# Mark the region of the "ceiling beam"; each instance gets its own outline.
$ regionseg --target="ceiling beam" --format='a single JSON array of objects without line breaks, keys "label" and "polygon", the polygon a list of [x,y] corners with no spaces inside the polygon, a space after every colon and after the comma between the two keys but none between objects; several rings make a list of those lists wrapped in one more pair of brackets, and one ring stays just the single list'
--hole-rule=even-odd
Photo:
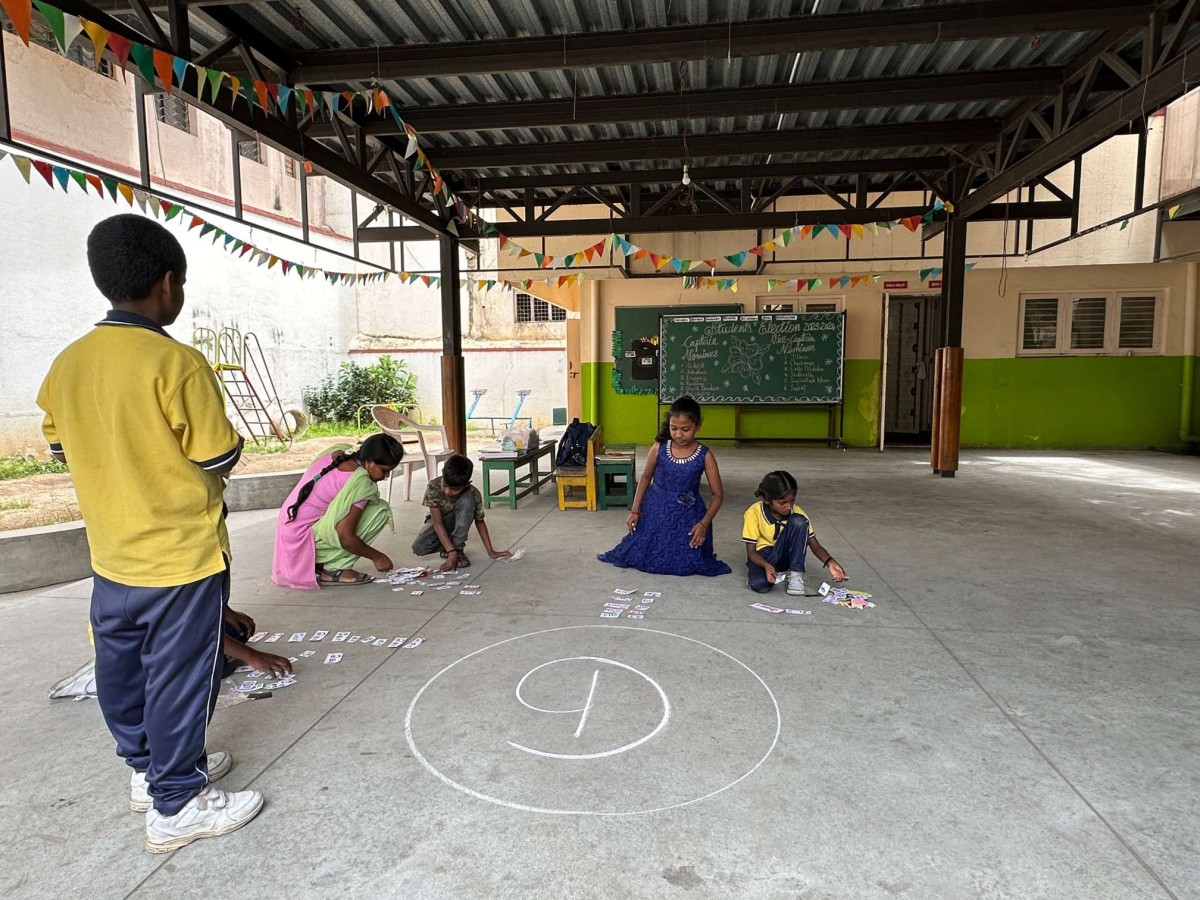
[{"label": "ceiling beam", "polygon": [[1200,54],[1194,46],[1190,51],[1167,62],[1142,81],[1116,96],[1077,123],[1016,161],[969,195],[958,207],[958,214],[968,218],[1010,192],[1056,169],[1078,155],[1087,152],[1105,140],[1183,95],[1189,86],[1200,81]]},{"label": "ceiling beam", "polygon": [[923,43],[949,42],[1067,31],[1088,31],[1142,24],[1154,4],[1121,0],[988,0],[984,2],[923,6],[907,9],[810,15],[745,22],[722,22],[703,25],[508,39],[296,52],[298,67],[291,73],[295,82],[313,85],[382,78],[392,79],[532,71],[736,57]]},{"label": "ceiling beam", "polygon": [[[915,171],[942,172],[952,164],[948,156],[935,155],[874,159],[851,159],[842,161],[797,163],[754,166],[692,167],[689,173],[693,179],[709,182],[747,178],[756,178],[769,182],[792,177],[816,177],[855,174],[884,174]],[[483,191],[520,190],[527,188],[568,188],[578,185],[585,186],[673,184],[681,178],[681,167],[644,170],[488,177],[473,179],[467,184],[456,182],[460,190]]]},{"label": "ceiling beam", "polygon": [[[688,159],[736,156],[758,153],[801,153],[817,151],[878,149],[984,143],[993,141],[999,136],[1000,124],[992,120],[954,120],[938,122],[732,134],[691,135],[686,140]],[[684,137],[655,138],[467,147],[463,148],[431,148],[426,150],[442,172],[446,171],[643,160],[685,160]]]},{"label": "ceiling beam", "polygon": [[[907,77],[852,80],[714,90],[571,98],[550,100],[415,107],[404,110],[404,121],[423,133],[580,125],[702,117],[767,115],[794,112],[858,109],[1042,96],[1057,90],[1064,73],[1059,67],[997,71],[963,72]],[[374,116],[363,122],[368,134],[397,134],[401,130],[394,119]],[[327,125],[314,125],[315,137],[333,136]],[[1125,85],[1114,78],[1114,89]]]},{"label": "ceiling beam", "polygon": [[[585,236],[607,234],[613,231],[624,234],[758,230],[776,230],[807,224],[866,224],[924,215],[929,209],[924,206],[907,207],[882,207],[862,209],[836,209],[740,214],[695,214],[687,213],[637,217],[551,220],[497,223],[497,227],[509,238]],[[1073,203],[1056,200],[993,206],[972,221],[1000,220],[1007,214],[1010,219],[1061,219],[1071,217]],[[359,242],[374,243],[421,239],[421,235],[410,228],[384,227],[358,229]]]}]

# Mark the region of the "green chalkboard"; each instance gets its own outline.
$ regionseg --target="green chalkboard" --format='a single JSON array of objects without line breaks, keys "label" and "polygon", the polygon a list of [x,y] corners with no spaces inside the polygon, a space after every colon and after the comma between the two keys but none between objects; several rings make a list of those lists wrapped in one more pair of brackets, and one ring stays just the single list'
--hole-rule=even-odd
[{"label": "green chalkboard", "polygon": [[668,314],[731,313],[742,312],[741,304],[718,304],[712,305],[616,307],[614,311],[614,330],[612,338],[613,367],[613,386],[616,393],[653,395],[657,392],[659,381],[659,318]]},{"label": "green chalkboard", "polygon": [[842,402],[845,313],[801,313],[797,314],[743,314],[663,316],[660,325],[661,356],[659,398],[665,403],[687,394],[701,403],[830,405]]}]

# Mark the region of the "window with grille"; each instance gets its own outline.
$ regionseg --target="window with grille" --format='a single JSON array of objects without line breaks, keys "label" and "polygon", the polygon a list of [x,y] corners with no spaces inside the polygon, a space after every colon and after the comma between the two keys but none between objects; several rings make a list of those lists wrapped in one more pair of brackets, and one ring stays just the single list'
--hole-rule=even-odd
[{"label": "window with grille", "polygon": [[1158,298],[1154,296],[1122,296],[1120,300],[1118,349],[1153,349],[1155,341],[1155,327]]},{"label": "window with grille", "polygon": [[1159,323],[1163,299],[1160,293],[1119,291],[1058,297],[1026,296],[1021,297],[1018,355],[1119,354],[1134,351],[1159,352]]},{"label": "window with grille", "polygon": [[804,305],[805,312],[839,312],[839,304],[836,302],[811,302]]},{"label": "window with grille", "polygon": [[296,160],[291,157],[285,157],[285,171],[286,177],[295,178],[297,169]]},{"label": "window with grille", "polygon": [[516,306],[516,322],[557,322],[566,320],[566,309],[549,303],[541,298],[537,298],[525,293],[517,293],[515,298]]},{"label": "window with grille", "polygon": [[185,132],[190,132],[190,106],[183,100],[176,95],[156,94],[154,100],[156,117],[158,121]]},{"label": "window with grille", "polygon": [[254,162],[263,163],[263,157],[261,143],[256,139],[238,142],[238,152],[240,157]]},{"label": "window with grille", "polygon": [[1104,349],[1105,343],[1107,297],[1084,297],[1072,299],[1071,305],[1070,346],[1071,350],[1091,350]]}]

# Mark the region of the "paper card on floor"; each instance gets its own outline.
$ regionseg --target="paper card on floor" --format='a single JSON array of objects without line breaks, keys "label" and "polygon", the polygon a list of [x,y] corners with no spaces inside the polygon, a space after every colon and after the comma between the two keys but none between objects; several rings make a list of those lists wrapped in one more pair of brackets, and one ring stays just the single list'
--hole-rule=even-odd
[{"label": "paper card on floor", "polygon": [[289,657],[289,662],[293,663],[298,662],[300,657],[292,656],[294,657]]},{"label": "paper card on floor", "polygon": [[277,642],[283,637],[283,633],[275,633],[268,636],[265,640],[265,642],[270,643]]},{"label": "paper card on floor", "polygon": [[467,589],[476,590],[480,588],[480,584],[466,584],[464,587]]},{"label": "paper card on floor", "polygon": [[341,642],[346,641],[349,636],[350,636],[350,632],[338,632],[332,639],[333,642]]},{"label": "paper card on floor", "polygon": [[248,680],[246,680],[232,689],[239,692],[249,692],[261,689],[263,685],[259,682]]},{"label": "paper card on floor", "polygon": [[811,610],[801,609],[793,609],[789,608],[784,610],[785,614],[800,615],[811,614]]},{"label": "paper card on floor", "polygon": [[614,589],[612,593],[619,595],[625,596],[632,595],[636,591],[628,589]]},{"label": "paper card on floor", "polygon": [[827,595],[831,589],[831,585],[826,582],[822,583],[818,589],[818,593],[822,596]]},{"label": "paper card on floor", "polygon": [[600,617],[605,618],[616,618],[620,616],[620,611],[614,610],[610,610],[608,611],[603,611],[600,613]]},{"label": "paper card on floor", "polygon": [[626,617],[630,619],[641,619],[645,618],[644,614],[632,612],[626,614]]},{"label": "paper card on floor", "polygon": [[651,608],[646,605],[637,605],[632,608],[636,611],[643,612],[647,611]]},{"label": "paper card on floor", "polygon": [[390,648],[396,648],[401,646],[407,639],[406,635],[405,637],[398,637],[392,640],[387,646]]},{"label": "paper card on floor", "polygon": [[372,642],[373,646],[380,647],[384,646],[388,643],[386,638],[380,638]]},{"label": "paper card on floor", "polygon": [[315,655],[316,651],[312,650],[306,650],[300,654],[300,658],[307,658]]},{"label": "paper card on floor", "polygon": [[638,602],[645,605],[653,604],[656,601],[652,598],[646,597],[642,597]]},{"label": "paper card on floor", "polygon": [[301,632],[299,633],[293,633],[287,642],[302,642],[306,636],[307,633]]},{"label": "paper card on floor", "polygon": [[343,654],[339,652],[327,654],[323,664],[335,664],[340,662],[343,658]]},{"label": "paper card on floor", "polygon": [[269,633],[265,631],[261,631],[256,633],[247,639],[247,643],[255,643],[261,641]]},{"label": "paper card on floor", "polygon": [[248,665],[243,665],[238,667],[234,670],[235,674],[246,673],[255,671],[253,667]]},{"label": "paper card on floor", "polygon": [[370,635],[372,636],[362,637],[362,643],[368,644],[372,643],[377,639],[375,635]]},{"label": "paper card on floor", "polygon": [[526,552],[524,548],[519,548],[519,549],[512,551],[510,557],[503,557],[501,561],[508,562],[512,562],[517,561],[523,558]]},{"label": "paper card on floor", "polygon": [[750,608],[752,608],[772,613],[782,613],[783,609],[760,603],[755,603],[750,605]]},{"label": "paper card on floor", "polygon": [[330,633],[326,630],[320,630],[313,633],[312,637],[310,638],[310,642],[318,642],[324,639]]},{"label": "paper card on floor", "polygon": [[415,638],[404,645],[404,649],[411,649],[415,648],[419,646],[423,643],[425,639],[421,637],[417,637],[419,638]]},{"label": "paper card on floor", "polygon": [[466,595],[481,595],[482,592],[477,590],[462,590],[459,594]]},{"label": "paper card on floor", "polygon": [[621,610],[629,609],[631,604],[627,603],[619,603],[609,602],[604,604],[604,608],[608,609]]},{"label": "paper card on floor", "polygon": [[359,642],[362,636],[355,635],[348,638],[348,642],[351,643]]},{"label": "paper card on floor", "polygon": [[420,590],[416,590],[411,592],[411,596],[415,596],[414,597],[423,595],[424,591]]},{"label": "paper card on floor", "polygon": [[644,592],[643,596],[649,598],[659,598],[662,596],[661,592],[654,592],[648,591]]}]

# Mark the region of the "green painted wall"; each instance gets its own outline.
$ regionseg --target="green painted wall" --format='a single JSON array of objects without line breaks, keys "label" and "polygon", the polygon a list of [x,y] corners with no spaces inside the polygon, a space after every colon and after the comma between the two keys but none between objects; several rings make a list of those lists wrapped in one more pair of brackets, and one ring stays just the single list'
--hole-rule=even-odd
[{"label": "green painted wall", "polygon": [[[652,395],[617,394],[612,387],[612,362],[582,364],[583,417],[592,422],[598,421],[589,401],[598,382],[600,414],[606,441],[613,444],[648,444],[658,430],[656,398]],[[846,442],[853,446],[872,446],[878,441],[877,429],[880,367],[878,360],[845,360],[846,405],[844,431]],[[796,437],[823,437],[827,432],[828,414],[823,408],[810,411],[790,410],[772,411],[768,406],[758,410],[743,407],[740,435],[745,438]],[[701,436],[733,436],[733,407],[714,406],[706,408]]]},{"label": "green painted wall", "polygon": [[[1065,448],[1179,448],[1182,357],[1143,356],[1139,357],[1083,357],[968,359],[964,367],[962,442],[964,447]],[[617,394],[611,389],[612,363],[585,363],[582,368],[585,419],[598,421],[590,400],[594,387],[599,387],[600,418],[607,441],[616,444],[648,443],[657,431],[655,397]],[[845,440],[852,446],[876,446],[880,366],[878,360],[846,360]],[[773,412],[767,410],[742,412],[742,437],[816,437],[825,435],[826,414],[823,410]],[[707,409],[702,435],[732,435],[732,409],[715,407]],[[1193,399],[1193,434],[1200,433],[1200,385]]]},{"label": "green painted wall", "polygon": [[962,445],[983,447],[1162,448],[1179,447],[1182,357],[1143,356],[1139,357],[1070,357],[967,360],[964,366]]}]

